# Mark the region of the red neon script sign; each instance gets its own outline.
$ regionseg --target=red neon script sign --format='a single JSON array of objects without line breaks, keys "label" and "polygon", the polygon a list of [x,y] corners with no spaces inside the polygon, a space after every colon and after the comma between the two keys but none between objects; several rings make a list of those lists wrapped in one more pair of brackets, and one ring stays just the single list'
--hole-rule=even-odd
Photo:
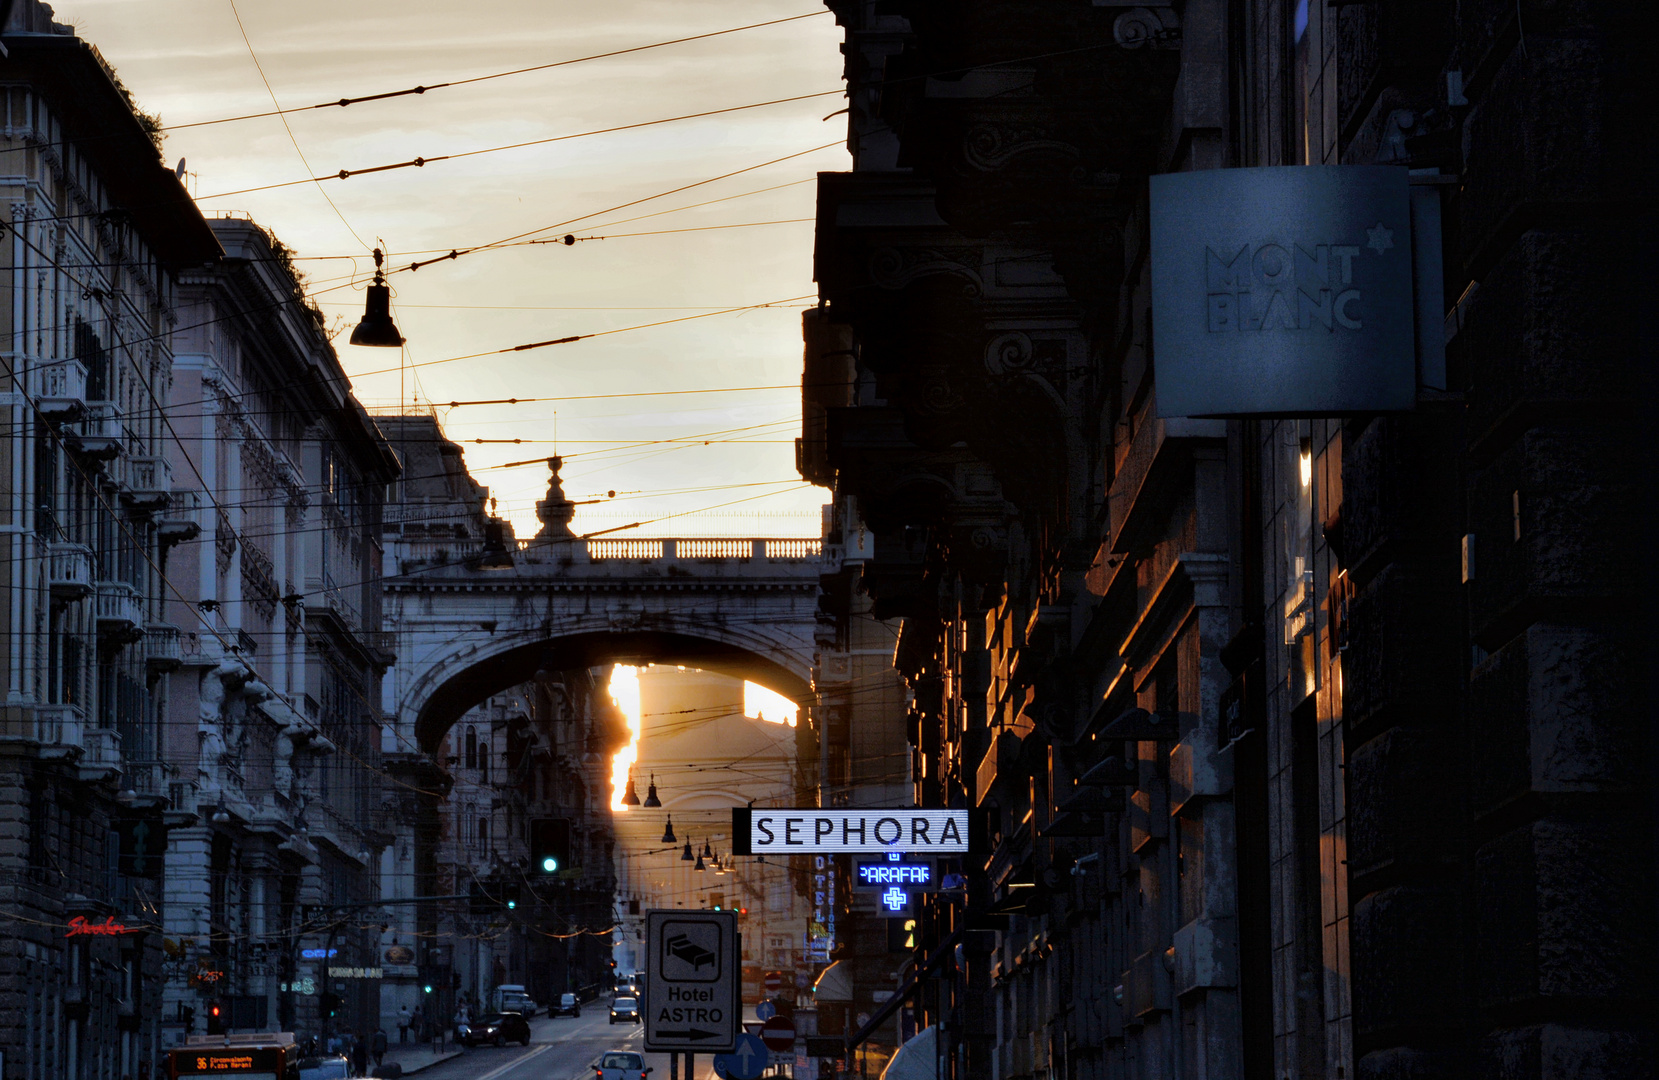
[{"label": "red neon script sign", "polygon": [[112,916],[99,923],[89,923],[85,917],[75,916],[70,919],[67,926],[66,937],[89,935],[115,936],[128,933],[129,929],[123,924],[117,923]]}]

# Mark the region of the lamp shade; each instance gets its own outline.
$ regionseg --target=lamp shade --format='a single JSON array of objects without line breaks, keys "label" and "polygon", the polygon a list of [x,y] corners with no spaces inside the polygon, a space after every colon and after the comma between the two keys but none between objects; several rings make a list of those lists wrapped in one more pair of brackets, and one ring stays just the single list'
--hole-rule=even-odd
[{"label": "lamp shade", "polygon": [[391,317],[389,307],[389,287],[378,281],[368,286],[364,316],[353,332],[349,340],[351,345],[378,347],[400,347],[405,341]]}]

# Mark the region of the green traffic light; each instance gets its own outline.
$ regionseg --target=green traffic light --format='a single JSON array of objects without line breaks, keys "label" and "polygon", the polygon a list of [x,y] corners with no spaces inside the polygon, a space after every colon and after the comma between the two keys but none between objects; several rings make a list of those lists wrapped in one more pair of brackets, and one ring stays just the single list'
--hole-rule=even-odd
[{"label": "green traffic light", "polygon": [[547,856],[542,859],[541,866],[544,873],[555,873],[558,869],[558,862],[556,858],[552,856]]},{"label": "green traffic light", "polygon": [[433,993],[433,987],[430,983],[423,986],[424,993],[429,994]]},{"label": "green traffic light", "polygon": [[509,900],[506,905],[509,910],[516,909],[516,900]]}]

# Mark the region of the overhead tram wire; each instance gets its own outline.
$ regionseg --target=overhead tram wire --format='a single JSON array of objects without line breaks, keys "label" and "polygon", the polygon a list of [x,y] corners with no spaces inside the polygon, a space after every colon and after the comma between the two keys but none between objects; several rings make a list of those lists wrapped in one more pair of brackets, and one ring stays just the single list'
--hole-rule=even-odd
[{"label": "overhead tram wire", "polygon": [[354,104],[411,96],[419,96],[434,90],[468,85],[602,59],[625,55],[787,23],[828,14],[827,9],[787,17],[558,61],[483,75],[418,86],[400,90],[338,99],[307,106],[285,108],[279,107],[272,111],[162,126],[162,131],[173,131],[318,110],[347,107]]},{"label": "overhead tram wire", "polygon": [[[196,197],[197,202],[330,180],[339,180],[413,167],[422,168],[429,164],[549,144],[597,135],[631,130],[749,110],[845,93],[845,87],[832,90],[786,97],[658,119],[531,140],[430,157],[419,156],[406,161],[357,169],[341,169],[334,173],[222,192]],[[841,145],[845,140],[838,140],[828,146]]]},{"label": "overhead tram wire", "polygon": [[[248,35],[235,1],[227,0],[243,41],[266,90],[276,108],[276,112],[298,156],[307,171],[313,170],[290,126]],[[355,230],[326,190],[319,182],[316,188],[350,234],[367,250],[373,248]]]}]

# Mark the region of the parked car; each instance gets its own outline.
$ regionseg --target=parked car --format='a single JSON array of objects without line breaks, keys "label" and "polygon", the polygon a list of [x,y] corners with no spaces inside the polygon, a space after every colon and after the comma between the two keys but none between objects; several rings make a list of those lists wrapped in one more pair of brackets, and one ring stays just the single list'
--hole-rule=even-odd
[{"label": "parked car", "polygon": [[574,1017],[579,1017],[581,1012],[579,995],[572,992],[567,992],[560,995],[558,1003],[550,1011],[550,1015],[555,1016],[568,1015]]},{"label": "parked car", "polygon": [[499,1047],[510,1041],[516,1041],[527,1046],[531,1039],[529,1024],[524,1016],[515,1012],[504,1012],[482,1016],[472,1021],[461,1041],[470,1046],[490,1043]]},{"label": "parked car", "polygon": [[609,1023],[614,1024],[620,1020],[635,1022],[640,1022],[642,1018],[639,1007],[638,999],[633,997],[619,996],[611,1001]]},{"label": "parked car", "polygon": [[537,1003],[526,994],[520,993],[502,993],[500,1011],[518,1013],[527,1019],[535,1017],[538,1008]]},{"label": "parked car", "polygon": [[645,1065],[641,1053],[631,1051],[608,1051],[594,1064],[595,1080],[642,1080],[653,1070]]}]

